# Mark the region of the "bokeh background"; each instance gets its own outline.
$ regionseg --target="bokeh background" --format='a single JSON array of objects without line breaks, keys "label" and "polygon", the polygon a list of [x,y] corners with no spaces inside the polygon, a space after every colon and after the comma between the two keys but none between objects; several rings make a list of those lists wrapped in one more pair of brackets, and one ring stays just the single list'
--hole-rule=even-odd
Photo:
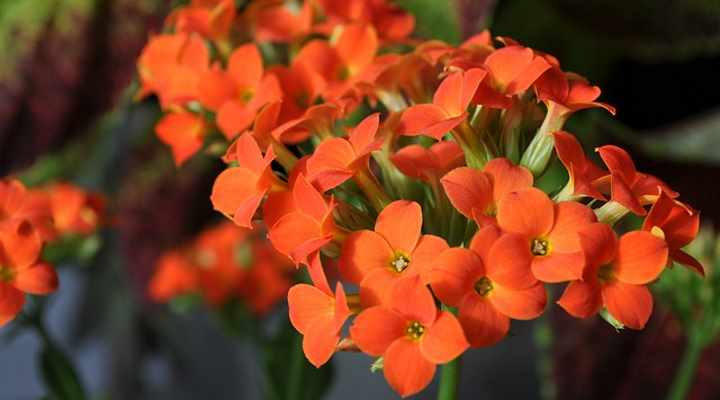
[{"label": "bokeh background", "polygon": [[[108,195],[112,205],[112,228],[103,232],[103,249],[82,265],[61,269],[62,290],[52,298],[48,327],[74,361],[88,390],[101,399],[259,399],[262,377],[253,346],[226,334],[227,328],[202,309],[179,313],[147,301],[144,288],[160,253],[196,233],[213,215],[208,198],[212,180],[222,166],[203,155],[177,170],[168,151],[155,137],[151,128],[160,114],[155,101],[133,102],[135,60],[150,34],[161,31],[162,21],[174,4],[163,0],[36,0],[0,2],[0,176],[32,169],[28,179],[64,178]],[[603,89],[601,100],[617,106],[617,117],[589,110],[574,116],[568,126],[589,149],[599,144],[616,143],[630,149],[640,170],[661,176],[701,213],[709,226],[720,217],[720,5],[717,0],[585,0],[581,5],[575,0],[397,0],[417,16],[417,35],[455,43],[486,28],[558,57],[564,69],[579,72]],[[514,324],[512,335],[495,348],[470,351],[463,366],[460,399],[629,399],[662,398],[668,389],[684,347],[684,334],[674,315],[659,305],[645,331],[617,333],[601,319],[575,320],[556,310],[540,322]],[[44,394],[35,356],[39,343],[33,335],[9,335],[0,342],[0,399],[38,399]],[[338,354],[333,365],[334,379],[326,399],[395,398],[383,379],[368,373],[369,359],[357,354]],[[692,399],[720,398],[720,346],[710,346],[703,354],[690,395]],[[434,398],[434,387],[416,398]],[[275,317],[280,324],[287,315],[281,310]]]}]

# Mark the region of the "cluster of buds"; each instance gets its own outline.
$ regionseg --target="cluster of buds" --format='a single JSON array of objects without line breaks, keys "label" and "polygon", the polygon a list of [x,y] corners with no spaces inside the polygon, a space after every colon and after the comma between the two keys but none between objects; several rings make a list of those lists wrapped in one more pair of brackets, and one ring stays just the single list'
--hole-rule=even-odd
[{"label": "cluster of buds", "polygon": [[39,188],[28,189],[18,180],[0,180],[0,326],[7,324],[20,313],[25,303],[25,294],[46,295],[55,291],[59,284],[57,273],[52,265],[42,257],[43,246],[48,243],[54,243],[72,235],[86,236],[92,234],[99,226],[104,207],[102,198],[67,183],[58,183]]},{"label": "cluster of buds", "polygon": [[267,241],[255,232],[240,228],[229,222],[223,222],[202,232],[188,245],[167,252],[158,261],[156,271],[149,284],[149,296],[156,302],[167,302],[179,296],[192,295],[201,295],[205,302],[212,307],[219,308],[233,300],[239,300],[256,315],[265,315],[280,301],[284,299],[290,286],[295,269],[289,260],[276,252]]},{"label": "cluster of buds", "polygon": [[[541,316],[547,304],[547,284],[567,284],[557,303],[571,315],[586,318],[601,312],[627,328],[642,329],[651,314],[653,299],[647,287],[674,261],[703,274],[702,265],[681,250],[697,235],[700,216],[660,179],[637,171],[630,156],[618,146],[598,147],[605,169],[590,161],[577,139],[562,128],[574,111],[597,107],[614,114],[614,108],[597,100],[601,91],[579,75],[562,70],[558,59],[503,37],[495,39],[486,31],[456,47],[439,41],[420,42],[407,38],[413,27],[413,17],[382,0],[345,2],[306,0],[302,2],[253,2],[242,10],[234,10],[231,1],[196,1],[172,14],[164,34],[152,38],[138,62],[144,93],[155,93],[166,112],[156,129],[160,138],[171,146],[178,164],[201,149],[215,126],[229,146],[222,159],[228,166],[215,180],[211,198],[214,208],[241,227],[251,229],[261,220],[275,249],[308,271],[313,284],[295,284],[288,293],[290,321],[302,335],[305,356],[315,367],[325,364],[337,350],[357,350],[381,359],[386,380],[402,397],[417,393],[430,383],[438,365],[452,361],[468,349],[493,345],[507,335],[511,320],[528,320]],[[567,185],[544,191],[535,186],[556,156],[568,172]],[[629,213],[645,218],[641,229],[617,235],[612,227]],[[341,279],[332,289],[324,268]],[[360,290],[347,294],[347,283]],[[348,334],[342,329],[354,317]]]}]

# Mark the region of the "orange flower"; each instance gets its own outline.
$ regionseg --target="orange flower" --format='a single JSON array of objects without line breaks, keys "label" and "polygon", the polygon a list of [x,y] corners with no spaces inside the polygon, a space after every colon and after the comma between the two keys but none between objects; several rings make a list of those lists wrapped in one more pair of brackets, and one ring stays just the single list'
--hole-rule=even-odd
[{"label": "orange flower", "polygon": [[282,120],[285,121],[300,117],[309,108],[314,105],[326,87],[326,81],[320,74],[308,65],[308,63],[300,62],[296,60],[289,67],[283,66],[275,66],[267,71],[276,76],[280,83],[283,93],[284,99],[282,111]]},{"label": "orange flower", "polygon": [[282,1],[272,0],[263,1],[253,2],[248,6],[248,14],[254,23],[254,37],[257,42],[268,42],[291,43],[302,38],[310,33],[313,20],[313,1],[304,1],[300,9],[298,11],[296,3],[290,3]]},{"label": "orange flower", "polygon": [[444,175],[453,169],[465,164],[464,152],[456,142],[450,141],[438,141],[428,148],[418,145],[413,145],[405,146],[391,156],[391,160],[396,167],[404,174],[413,178],[430,182],[438,181]]},{"label": "orange flower", "polygon": [[207,127],[204,119],[202,116],[188,112],[181,111],[165,114],[155,127],[156,134],[161,141],[171,147],[172,152],[175,164],[179,166],[196,153],[202,148],[204,139],[207,132]]},{"label": "orange flower", "polygon": [[197,99],[199,95],[198,86],[201,75],[207,71],[210,57],[208,48],[202,38],[194,34],[165,34],[152,37],[143,50],[138,60],[138,69],[142,86],[139,93],[140,98],[154,92],[159,98],[162,106],[166,108],[173,105],[178,105]]},{"label": "orange flower", "polygon": [[312,155],[308,160],[307,167],[308,174],[319,187],[322,193],[338,186],[355,175],[358,171],[367,171],[370,153],[381,148],[383,138],[376,139],[379,122],[379,114],[376,113],[367,117],[356,126],[350,133],[348,139],[340,138],[329,138],[319,144]]},{"label": "orange flower", "polygon": [[227,38],[236,14],[235,2],[232,0],[192,0],[189,6],[181,7],[169,15],[165,24],[173,26],[176,32],[191,33],[196,33],[213,40],[223,39]]},{"label": "orange flower", "polygon": [[303,350],[308,360],[318,368],[326,363],[334,353],[340,338],[340,333],[344,323],[351,314],[342,284],[338,281],[334,295],[330,289],[320,263],[320,255],[316,253],[311,258],[311,268],[320,273],[313,274],[314,280],[314,285],[298,284],[289,289],[288,295],[289,313],[291,323],[303,336]]},{"label": "orange flower", "polygon": [[59,183],[51,186],[48,191],[49,195],[54,224],[57,231],[62,234],[73,233],[84,235],[88,235],[94,232],[98,227],[100,223],[104,207],[104,199],[99,195],[88,193],[73,185],[66,183]]},{"label": "orange flower", "polygon": [[35,240],[33,247],[39,249],[42,245],[43,240],[49,240],[54,238],[56,234],[54,225],[52,219],[51,208],[47,194],[43,191],[29,191],[19,180],[4,180],[0,179],[0,231],[6,225],[12,229],[16,229],[19,224],[26,221],[30,223],[37,234]]},{"label": "orange flower", "polygon": [[672,197],[677,197],[677,193],[673,191],[663,182],[654,176],[638,172],[631,158],[627,152],[617,146],[607,145],[596,149],[605,163],[609,170],[611,175],[611,200],[616,202],[622,205],[637,215],[646,215],[643,205],[649,204],[655,201],[660,190],[667,193]]},{"label": "orange flower", "polygon": [[661,232],[669,248],[669,259],[690,268],[704,277],[704,269],[701,263],[681,249],[694,240],[698,233],[700,222],[700,214],[688,206],[673,199],[666,192],[661,192],[656,202],[652,207],[643,224],[642,229],[654,233]]},{"label": "orange flower", "polygon": [[58,278],[54,269],[47,263],[38,261],[41,248],[41,244],[38,233],[27,220],[12,219],[1,221],[0,229],[0,326],[4,325],[14,318],[21,310],[25,301],[24,293],[39,295],[45,295],[55,291],[58,286]]},{"label": "orange flower", "polygon": [[567,202],[553,203],[545,193],[535,188],[531,188],[508,193],[498,204],[497,223],[504,231],[520,236],[520,241],[517,236],[509,235],[501,238],[493,248],[493,252],[498,252],[499,257],[505,257],[507,264],[519,264],[513,268],[519,269],[530,267],[535,278],[541,281],[552,283],[580,279],[585,265],[585,258],[579,241],[578,230],[596,221],[595,213],[588,207],[578,202]]},{"label": "orange flower", "polygon": [[569,175],[568,186],[572,196],[586,196],[601,200],[606,199],[598,189],[599,184],[598,180],[608,175],[608,173],[595,165],[592,161],[588,159],[581,145],[577,140],[574,135],[561,131],[553,133],[555,147],[558,157],[565,167]]},{"label": "orange flower", "polygon": [[422,235],[422,211],[420,205],[414,202],[399,200],[387,205],[378,216],[374,231],[364,230],[351,233],[344,242],[339,263],[340,271],[346,279],[361,286],[361,297],[364,304],[371,305],[385,302],[392,284],[402,277],[421,275],[424,282],[428,283],[431,264],[436,256],[449,246],[442,238],[432,235]]},{"label": "orange flower", "polygon": [[280,100],[282,95],[279,83],[275,75],[264,73],[261,55],[254,44],[246,44],[235,49],[228,60],[227,72],[216,69],[208,71],[200,79],[199,87],[203,95],[200,99],[204,106],[217,112],[217,125],[225,136],[230,139],[249,127],[252,123],[258,110],[267,103]]},{"label": "orange flower", "polygon": [[324,100],[332,102],[336,101],[348,93],[352,88],[366,68],[372,64],[379,45],[376,31],[371,26],[363,24],[353,24],[343,26],[337,38],[332,45],[326,40],[313,40],[306,44],[298,54],[294,62],[303,63],[323,77],[328,84],[323,93]]},{"label": "orange flower", "polygon": [[259,239],[252,241],[252,252],[253,262],[251,267],[239,283],[239,295],[255,314],[263,316],[269,313],[278,302],[285,298],[291,285],[290,274],[290,268],[294,271],[294,267],[286,258],[275,251],[266,240]]},{"label": "orange flower", "polygon": [[400,133],[407,135],[427,135],[439,140],[443,135],[457,126],[467,118],[467,108],[475,93],[486,74],[484,70],[476,68],[463,72],[455,72],[446,77],[441,83],[434,95],[432,104],[421,104],[407,108],[403,113],[401,118]]},{"label": "orange flower", "polygon": [[415,23],[414,16],[398,6],[390,3],[385,0],[348,0],[344,1],[324,0],[319,0],[319,4],[328,20],[315,28],[319,31],[330,34],[337,25],[349,22],[360,22],[373,24],[379,35],[384,38],[391,41],[397,41],[405,38],[413,31]]},{"label": "orange flower", "polygon": [[581,243],[587,259],[587,265],[582,280],[573,281],[568,286],[557,303],[573,316],[585,318],[595,314],[604,306],[612,316],[624,325],[633,329],[643,329],[652,311],[653,302],[652,295],[645,285],[656,279],[663,270],[668,260],[668,246],[663,240],[646,231],[635,231],[625,234],[618,240],[608,224],[596,223],[582,229],[579,234]]},{"label": "orange flower", "polygon": [[252,228],[252,219],[263,198],[270,190],[283,190],[284,186],[273,173],[270,165],[275,157],[271,145],[264,156],[250,133],[245,133],[237,139],[235,146],[237,162],[239,166],[226,169],[217,177],[213,186],[211,198],[214,208],[233,220],[238,226]]},{"label": "orange flower", "polygon": [[184,251],[176,250],[167,253],[162,256],[157,263],[155,271],[148,285],[148,296],[154,301],[164,303],[169,301],[176,296],[199,291],[199,271],[189,260]]},{"label": "orange flower", "polygon": [[570,114],[576,111],[588,108],[602,108],[615,115],[615,108],[605,103],[595,101],[601,94],[600,88],[596,86],[592,86],[582,77],[576,74],[563,72],[559,67],[555,66],[545,71],[535,83],[535,88],[538,100],[545,102],[550,107],[551,102],[563,108],[562,114]]},{"label": "orange flower", "polygon": [[246,277],[248,270],[254,268],[254,260],[250,257],[242,257],[240,253],[244,246],[252,247],[252,241],[246,229],[237,228],[233,223],[222,223],[204,231],[194,240],[188,255],[194,267],[198,272],[198,286],[206,302],[212,306],[219,307],[237,295],[239,285]]},{"label": "orange flower", "polygon": [[483,80],[476,93],[473,102],[492,108],[508,108],[512,106],[513,97],[526,91],[551,65],[544,58],[535,54],[532,49],[516,45],[511,45],[492,52],[484,61],[484,66],[488,72],[487,78]]},{"label": "orange flower", "polygon": [[383,372],[389,384],[401,397],[407,397],[420,391],[428,385],[434,376],[437,364],[443,364],[451,361],[464,352],[469,346],[462,329],[455,316],[448,312],[437,310],[431,293],[421,282],[418,276],[400,279],[393,287],[389,305],[372,307],[365,310],[356,317],[350,329],[351,337],[362,351],[372,356],[384,358]]},{"label": "orange flower", "polygon": [[[458,308],[458,318],[472,347],[488,346],[497,343],[508,333],[511,318],[524,320],[536,318],[543,312],[547,300],[544,286],[538,282],[528,288],[518,289],[505,286],[496,280],[496,276],[504,282],[522,277],[524,271],[512,271],[508,269],[522,267],[518,264],[490,261],[489,253],[492,246],[503,233],[496,226],[488,225],[480,230],[473,239],[469,249],[459,248],[451,248],[443,252],[435,261],[431,276],[431,285],[434,292],[444,304]],[[514,287],[523,286],[524,282],[520,280],[514,283]]]},{"label": "orange flower", "polygon": [[456,168],[444,176],[441,180],[444,189],[450,201],[457,210],[468,219],[473,219],[479,224],[494,223],[494,216],[499,202],[509,192],[521,189],[532,187],[533,183],[533,176],[525,167],[513,165],[507,158],[496,158],[487,163],[482,171],[473,168],[465,167]]},{"label": "orange flower", "polygon": [[275,248],[281,253],[287,256],[297,264],[308,264],[312,255],[317,252],[325,245],[332,241],[339,232],[335,225],[332,213],[335,206],[333,198],[328,202],[307,180],[304,175],[300,175],[295,181],[292,190],[292,199],[294,206],[294,210],[278,218],[276,222],[271,226],[268,237]]}]

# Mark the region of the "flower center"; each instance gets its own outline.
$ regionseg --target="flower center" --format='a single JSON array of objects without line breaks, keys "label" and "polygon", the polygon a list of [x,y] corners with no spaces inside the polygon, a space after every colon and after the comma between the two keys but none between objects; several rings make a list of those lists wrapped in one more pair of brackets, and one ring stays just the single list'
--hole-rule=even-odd
[{"label": "flower center", "polygon": [[241,91],[240,96],[239,96],[241,101],[245,104],[249,103],[253,98],[254,96],[254,92],[250,89],[246,89]]},{"label": "flower center", "polygon": [[550,245],[547,240],[537,238],[532,241],[531,246],[531,253],[535,256],[544,256],[548,254]]},{"label": "flower center", "polygon": [[15,273],[13,269],[0,265],[0,282],[10,282],[14,279],[15,275]]},{"label": "flower center", "polygon": [[607,283],[613,280],[614,278],[614,273],[612,267],[609,265],[604,265],[599,268],[597,274],[598,279],[603,283]]},{"label": "flower center", "polygon": [[476,282],[474,287],[477,293],[481,296],[486,297],[493,289],[493,285],[491,280],[487,277],[482,277],[481,279]]},{"label": "flower center", "polygon": [[407,336],[414,340],[419,340],[424,335],[425,331],[425,327],[417,321],[414,321],[407,325],[406,332]]},{"label": "flower center", "polygon": [[391,268],[396,272],[399,273],[403,272],[409,265],[410,261],[409,257],[404,254],[400,253],[396,253],[390,263]]}]

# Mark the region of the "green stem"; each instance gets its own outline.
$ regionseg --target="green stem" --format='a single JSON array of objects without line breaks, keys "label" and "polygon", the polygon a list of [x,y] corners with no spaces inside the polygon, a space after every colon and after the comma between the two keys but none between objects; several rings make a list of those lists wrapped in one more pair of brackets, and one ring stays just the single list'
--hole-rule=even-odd
[{"label": "green stem", "polygon": [[442,366],[437,400],[456,400],[460,377],[461,355],[452,361]]},{"label": "green stem", "polygon": [[288,400],[296,400],[301,397],[302,387],[302,372],[304,365],[304,358],[302,346],[302,337],[299,333],[294,333],[295,339],[294,349],[290,359],[291,365],[290,374],[288,378]]},{"label": "green stem", "polygon": [[667,398],[669,400],[681,400],[686,399],[695,377],[695,372],[698,365],[705,346],[701,340],[690,337],[682,359],[674,378],[670,392]]},{"label": "green stem", "polygon": [[534,340],[538,354],[537,361],[537,371],[540,383],[541,399],[546,400],[555,400],[557,392],[553,376],[553,365],[552,346],[553,340],[552,331],[550,325],[550,314],[546,314],[534,322]]}]

